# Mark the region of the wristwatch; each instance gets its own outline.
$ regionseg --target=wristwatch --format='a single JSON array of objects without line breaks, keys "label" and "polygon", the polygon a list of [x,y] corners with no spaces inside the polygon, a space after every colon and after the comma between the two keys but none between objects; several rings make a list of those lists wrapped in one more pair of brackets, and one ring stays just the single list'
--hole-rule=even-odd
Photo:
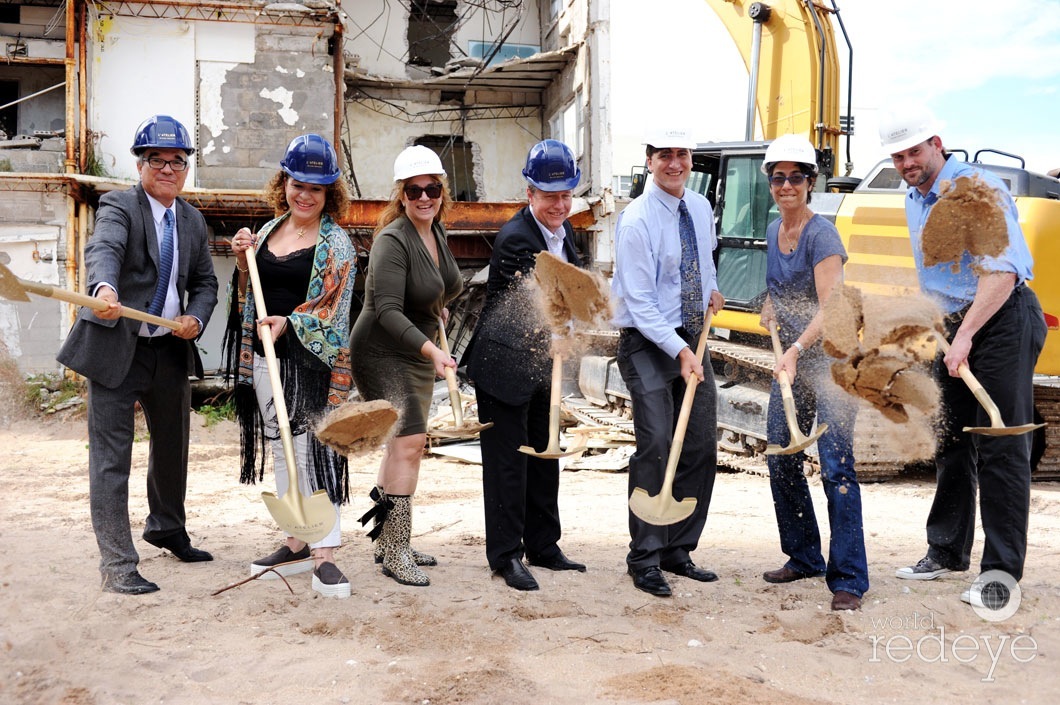
[{"label": "wristwatch", "polygon": [[798,352],[800,356],[804,351],[804,346],[797,340],[793,343],[792,347],[794,347]]}]

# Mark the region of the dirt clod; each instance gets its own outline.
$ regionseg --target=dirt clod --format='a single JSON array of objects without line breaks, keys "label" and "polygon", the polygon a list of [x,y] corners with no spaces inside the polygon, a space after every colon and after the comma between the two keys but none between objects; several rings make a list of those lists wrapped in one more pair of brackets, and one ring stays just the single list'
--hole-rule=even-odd
[{"label": "dirt clod", "polygon": [[364,402],[348,402],[333,410],[321,421],[315,432],[318,439],[338,452],[348,455],[359,455],[374,450],[389,439],[396,427],[399,414],[390,402],[383,399]]},{"label": "dirt clod", "polygon": [[923,251],[925,267],[947,262],[959,262],[965,251],[975,256],[1000,256],[1008,245],[1008,233],[1001,201],[997,192],[977,175],[972,177],[959,177],[953,182],[943,182],[938,203],[933,206],[923,229],[921,245]]}]

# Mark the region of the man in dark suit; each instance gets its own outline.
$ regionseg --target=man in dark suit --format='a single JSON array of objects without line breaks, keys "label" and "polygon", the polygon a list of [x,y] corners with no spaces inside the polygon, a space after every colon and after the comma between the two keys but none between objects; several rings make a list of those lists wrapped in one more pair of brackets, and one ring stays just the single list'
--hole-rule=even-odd
[{"label": "man in dark suit", "polygon": [[568,560],[557,545],[561,532],[558,504],[559,460],[538,458],[517,451],[520,446],[544,447],[548,442],[551,332],[540,320],[530,289],[520,283],[532,272],[538,252],[547,251],[569,263],[582,265],[573,242],[573,229],[567,220],[572,206],[572,192],[581,178],[571,148],[556,140],[543,140],[530,150],[523,173],[529,202],[501,228],[494,243],[487,286],[486,303],[466,355],[468,374],[475,384],[480,422],[495,424],[481,434],[487,560],[491,568],[516,590],[538,590],[538,583],[522,561],[524,554],[531,565],[557,570],[586,571],[585,565]]},{"label": "man in dark suit", "polygon": [[[212,561],[210,553],[193,548],[185,528],[185,501],[191,400],[189,373],[202,377],[202,364],[194,343],[206,325],[217,301],[217,282],[208,248],[206,221],[197,210],[178,197],[187,176],[188,158],[195,151],[185,127],[169,116],[157,115],[142,123],[132,145],[141,182],[130,190],[104,194],[97,212],[94,232],[85,249],[88,292],[109,304],[104,312],[82,309],[56,359],[89,380],[88,409],[90,502],[92,521],[101,556],[103,590],[125,594],[146,594],[160,589],[137,571],[139,557],[132,541],[128,508],[128,491],[136,402],[143,409],[151,436],[147,478],[149,513],[142,537],[149,543],[168,550],[183,562]],[[181,326],[175,331],[122,318],[122,303],[174,321]]]}]

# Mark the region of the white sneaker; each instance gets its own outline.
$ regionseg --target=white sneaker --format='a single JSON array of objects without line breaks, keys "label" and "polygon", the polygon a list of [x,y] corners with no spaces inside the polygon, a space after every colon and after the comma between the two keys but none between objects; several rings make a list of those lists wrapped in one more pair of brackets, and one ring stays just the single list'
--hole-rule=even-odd
[{"label": "white sneaker", "polygon": [[912,580],[933,580],[947,573],[954,572],[950,569],[946,568],[928,556],[924,556],[916,565],[899,568],[895,574],[897,578]]},{"label": "white sneaker", "polygon": [[310,571],[313,567],[313,563],[308,545],[298,552],[292,551],[284,544],[278,550],[266,557],[257,560],[251,563],[250,567],[251,577],[263,573],[260,580],[279,579],[280,575],[286,577]]},{"label": "white sneaker", "polygon": [[326,597],[333,597],[344,599],[350,596],[351,590],[349,581],[333,562],[323,562],[313,571],[312,589]]}]

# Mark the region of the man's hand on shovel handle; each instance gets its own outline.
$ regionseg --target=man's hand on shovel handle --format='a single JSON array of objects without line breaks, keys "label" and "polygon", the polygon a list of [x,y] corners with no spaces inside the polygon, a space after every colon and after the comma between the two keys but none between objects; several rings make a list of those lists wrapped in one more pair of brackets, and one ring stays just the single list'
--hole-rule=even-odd
[{"label": "man's hand on shovel handle", "polygon": [[95,297],[108,305],[106,309],[98,310],[94,311],[96,316],[102,319],[109,320],[114,320],[121,317],[122,307],[118,300],[116,292],[108,286],[101,286],[96,293]]}]

